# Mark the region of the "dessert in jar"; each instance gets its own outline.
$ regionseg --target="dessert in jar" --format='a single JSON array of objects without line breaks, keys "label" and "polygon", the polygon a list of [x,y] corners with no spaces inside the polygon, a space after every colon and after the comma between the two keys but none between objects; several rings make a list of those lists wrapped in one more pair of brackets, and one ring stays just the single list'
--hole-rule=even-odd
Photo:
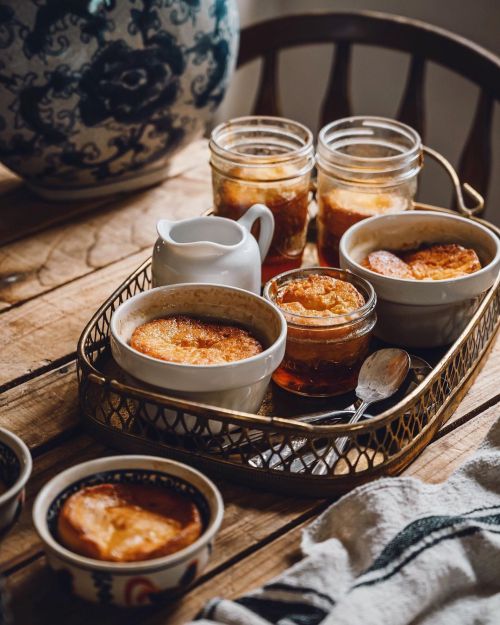
[{"label": "dessert in jar", "polygon": [[412,209],[417,186],[417,177],[422,165],[422,146],[420,137],[416,131],[400,122],[378,117],[360,117],[343,118],[325,126],[319,133],[317,156],[318,182],[318,252],[320,263],[325,266],[339,266],[339,241],[346,230],[355,223],[368,217]]},{"label": "dessert in jar", "polygon": [[375,305],[376,296],[372,286],[365,280],[346,271],[329,268],[314,267],[287,272],[269,281],[264,288],[264,296],[278,306],[285,316],[288,328],[285,356],[281,364],[273,375],[274,382],[288,391],[307,396],[333,396],[353,390],[356,386],[359,370],[368,353],[371,335],[376,321]]},{"label": "dessert in jar", "polygon": [[284,271],[300,267],[306,238],[311,170],[314,165],[313,137],[311,132],[299,123],[283,118],[260,116],[250,116],[231,120],[218,126],[213,130],[210,141],[214,210],[217,215],[238,220],[252,204],[260,203],[266,205],[273,213],[275,221],[274,234],[269,251],[263,263],[263,282]]}]

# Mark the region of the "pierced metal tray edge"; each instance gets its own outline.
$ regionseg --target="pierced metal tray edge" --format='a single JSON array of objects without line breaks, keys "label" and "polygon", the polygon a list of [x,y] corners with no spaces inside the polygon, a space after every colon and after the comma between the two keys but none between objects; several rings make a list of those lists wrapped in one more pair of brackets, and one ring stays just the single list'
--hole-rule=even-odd
[{"label": "pierced metal tray edge", "polygon": [[[500,276],[485,297],[462,334],[448,350],[423,382],[395,406],[366,422],[351,426],[345,424],[331,425],[313,425],[302,423],[291,418],[272,417],[243,413],[192,403],[124,384],[104,374],[94,367],[86,354],[85,345],[90,331],[113,301],[125,299],[121,296],[140,275],[149,269],[150,260],[147,260],[120,285],[94,314],[81,335],[78,347],[78,372],[81,392],[83,383],[109,387],[115,392],[142,399],[150,399],[163,406],[199,415],[205,418],[213,417],[222,422],[238,423],[243,427],[265,430],[278,430],[299,436],[326,436],[359,435],[378,428],[398,416],[402,417],[433,385],[448,382],[447,375],[454,358],[460,355],[468,340],[479,329],[487,314],[491,312],[490,322],[484,330],[480,348],[456,384],[452,384],[446,398],[418,434],[387,461],[355,474],[321,476],[273,472],[235,463],[216,456],[201,455],[126,433],[100,422],[94,415],[82,410],[82,415],[85,422],[100,438],[105,439],[113,446],[136,451],[148,449],[165,452],[182,460],[188,459],[203,467],[225,474],[228,467],[245,481],[271,486],[273,482],[278,482],[281,489],[296,492],[297,482],[307,483],[308,495],[322,496],[346,490],[345,485],[349,481],[352,486],[384,474],[393,475],[407,466],[432,438],[435,433],[453,412],[453,401],[486,353],[500,324]],[[477,220],[491,229],[500,237],[500,230],[484,220]],[[449,211],[435,207],[420,206],[427,210]]]}]

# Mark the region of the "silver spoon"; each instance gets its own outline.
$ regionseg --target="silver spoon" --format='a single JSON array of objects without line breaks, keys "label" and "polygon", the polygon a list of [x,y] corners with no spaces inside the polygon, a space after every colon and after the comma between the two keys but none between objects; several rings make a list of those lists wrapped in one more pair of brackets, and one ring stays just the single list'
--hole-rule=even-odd
[{"label": "silver spoon", "polygon": [[[363,401],[347,423],[354,424],[360,420],[369,406],[373,403],[390,397],[400,388],[406,377],[410,367],[410,356],[405,350],[394,348],[389,348],[375,351],[364,362],[359,373],[358,382],[355,392],[357,397]],[[333,466],[336,458],[341,454],[349,440],[349,437],[341,437],[336,444],[337,451],[334,446],[329,450],[324,458],[318,461],[312,470],[312,474],[323,475],[327,473],[329,467]]]}]

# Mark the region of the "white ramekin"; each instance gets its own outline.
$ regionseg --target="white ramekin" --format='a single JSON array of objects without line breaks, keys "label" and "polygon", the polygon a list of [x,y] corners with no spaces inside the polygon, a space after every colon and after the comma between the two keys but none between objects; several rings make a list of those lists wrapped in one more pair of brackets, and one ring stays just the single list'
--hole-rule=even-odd
[{"label": "white ramekin", "polygon": [[7,530],[14,521],[19,513],[24,501],[25,486],[28,480],[32,470],[32,459],[28,448],[20,438],[8,430],[0,427],[0,455],[1,475],[5,478],[7,490],[0,497],[0,533]]},{"label": "white ramekin", "polygon": [[[434,347],[449,344],[459,336],[478,307],[481,295],[493,285],[498,275],[500,264],[500,242],[497,236],[485,227],[469,219],[453,214],[424,211],[410,211],[377,216],[359,222],[350,228],[343,236],[340,242],[340,266],[370,281],[374,287],[378,297],[377,312],[378,320],[375,330],[376,335],[386,341],[410,347]],[[482,266],[481,270],[463,277],[434,281],[421,281],[383,276],[364,267],[359,263],[371,252],[379,249],[398,250],[418,248],[422,243],[454,243],[473,248],[479,256]]]},{"label": "white ramekin", "polygon": [[[283,358],[286,339],[286,322],[281,312],[262,297],[238,288],[211,284],[195,284],[191,283],[159,287],[139,294],[121,304],[114,313],[111,322],[111,348],[114,359],[122,369],[135,378],[177,397],[219,407],[252,413],[257,412],[262,402],[272,374]],[[145,321],[174,314],[185,314],[237,323],[249,329],[263,342],[266,349],[256,356],[220,365],[193,365],[168,362],[147,356],[130,347],[129,342],[134,329]]]},{"label": "white ramekin", "polygon": [[[33,523],[44,545],[49,564],[67,591],[93,602],[126,606],[156,605],[170,599],[193,582],[205,567],[211,554],[214,538],[221,524],[223,516],[223,502],[220,493],[214,484],[200,472],[179,462],[151,456],[127,455],[94,460],[73,466],[53,478],[42,488],[35,501],[33,509]],[[201,510],[205,525],[202,535],[191,545],[171,555],[144,561],[124,563],[106,562],[79,555],[64,547],[57,539],[57,516],[65,500],[73,493],[85,486],[104,482],[162,484],[192,496]]]}]

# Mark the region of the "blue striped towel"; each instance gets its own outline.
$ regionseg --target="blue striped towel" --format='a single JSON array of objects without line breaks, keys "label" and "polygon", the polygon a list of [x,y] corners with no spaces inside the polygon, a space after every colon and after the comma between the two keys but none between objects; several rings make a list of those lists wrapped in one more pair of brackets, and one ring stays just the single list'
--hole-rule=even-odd
[{"label": "blue striped towel", "polygon": [[426,484],[414,478],[386,478],[358,488],[335,503],[304,530],[302,538],[303,559],[275,580],[237,600],[214,599],[204,608],[195,625],[263,625],[500,625],[500,419],[498,419],[478,451],[445,482],[436,485]]}]

